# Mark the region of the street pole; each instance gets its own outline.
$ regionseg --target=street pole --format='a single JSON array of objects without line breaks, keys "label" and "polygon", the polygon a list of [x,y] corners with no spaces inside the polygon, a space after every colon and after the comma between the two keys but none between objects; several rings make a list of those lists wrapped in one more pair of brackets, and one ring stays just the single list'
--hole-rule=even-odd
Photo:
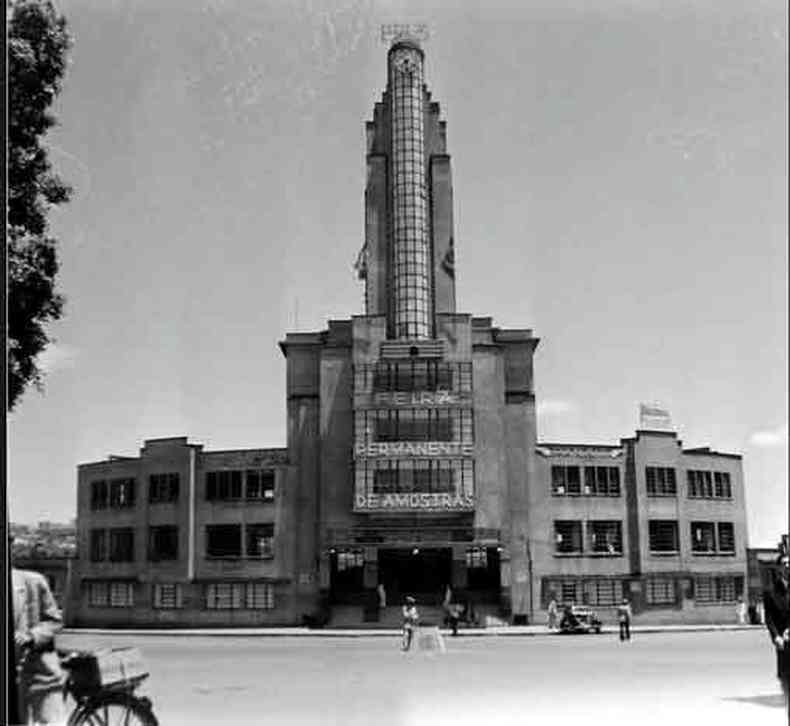
[{"label": "street pole", "polygon": [[530,625],[534,624],[533,586],[533,569],[530,544],[527,538],[525,545],[528,564],[529,592],[529,621]]}]

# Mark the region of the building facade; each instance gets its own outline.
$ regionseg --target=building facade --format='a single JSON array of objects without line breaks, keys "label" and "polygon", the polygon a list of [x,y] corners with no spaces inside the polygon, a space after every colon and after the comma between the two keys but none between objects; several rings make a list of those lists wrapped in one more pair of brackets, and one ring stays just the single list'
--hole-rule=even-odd
[{"label": "building facade", "polygon": [[280,344],[286,362],[287,448],[213,453],[182,438],[146,442],[139,457],[82,465],[78,471],[79,572],[73,592],[73,624],[206,625],[299,624],[307,617],[332,624],[383,621],[407,592],[428,607],[440,605],[449,586],[455,598],[471,603],[478,616],[502,622],[540,622],[549,597],[608,608],[628,595],[637,613],[650,620],[726,620],[744,586],[746,543],[741,457],[682,447],[674,432],[642,430],[613,446],[538,444],[532,360],[539,342],[529,328],[506,329],[456,309],[452,181],[444,121],[424,82],[424,51],[412,36],[395,36],[388,53],[387,87],[367,126],[367,178],[365,190],[365,243],[357,264],[365,286],[365,314],[330,322],[324,331],[288,334]]}]

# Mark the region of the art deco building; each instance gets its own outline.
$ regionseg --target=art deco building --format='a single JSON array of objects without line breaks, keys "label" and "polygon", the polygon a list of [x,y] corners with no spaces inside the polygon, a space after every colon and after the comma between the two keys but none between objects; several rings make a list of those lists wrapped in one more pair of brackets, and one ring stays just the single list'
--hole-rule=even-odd
[{"label": "art deco building", "polygon": [[286,362],[287,448],[209,453],[185,438],[146,441],[139,457],[85,464],[78,469],[79,568],[67,619],[74,624],[298,624],[305,615],[340,625],[398,622],[397,606],[405,593],[416,595],[425,609],[441,605],[449,586],[455,599],[470,603],[480,622],[541,622],[549,597],[609,608],[627,595],[642,620],[730,620],[746,571],[746,531],[740,456],[684,448],[664,422],[610,446],[547,444],[537,442],[533,359],[539,340],[528,327],[507,330],[456,308],[452,178],[445,123],[424,82],[424,50],[412,36],[395,37],[387,55],[387,86],[367,128],[364,246],[357,265],[365,286],[365,314],[329,322],[325,331],[289,333],[280,344]]}]

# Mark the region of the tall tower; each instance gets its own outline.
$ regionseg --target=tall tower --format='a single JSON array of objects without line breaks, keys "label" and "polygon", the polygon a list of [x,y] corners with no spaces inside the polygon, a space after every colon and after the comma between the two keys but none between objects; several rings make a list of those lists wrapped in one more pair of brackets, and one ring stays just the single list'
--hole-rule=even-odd
[{"label": "tall tower", "polygon": [[375,105],[373,120],[367,124],[366,240],[363,254],[367,315],[385,315],[387,320],[387,338],[402,340],[425,340],[436,336],[436,314],[455,312],[454,264],[450,159],[446,152],[446,127],[440,116],[439,104],[432,101],[424,81],[425,58],[421,42],[425,32],[418,26],[390,26],[383,36],[391,42],[387,58],[387,87],[380,102]]}]

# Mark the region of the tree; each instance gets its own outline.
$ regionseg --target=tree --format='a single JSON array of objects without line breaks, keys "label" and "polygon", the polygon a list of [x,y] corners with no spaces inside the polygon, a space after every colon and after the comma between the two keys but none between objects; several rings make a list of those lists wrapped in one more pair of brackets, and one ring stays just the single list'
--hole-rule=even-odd
[{"label": "tree", "polygon": [[57,240],[48,233],[47,213],[54,206],[68,201],[71,191],[52,170],[42,138],[57,121],[49,110],[60,89],[66,65],[66,55],[71,43],[65,20],[48,0],[7,0],[8,20],[8,197],[7,220],[8,298],[8,408],[12,409],[25,389],[31,384],[42,387],[42,373],[36,359],[51,340],[45,329],[46,324],[62,317],[64,298],[56,291],[55,280],[58,271]]}]

